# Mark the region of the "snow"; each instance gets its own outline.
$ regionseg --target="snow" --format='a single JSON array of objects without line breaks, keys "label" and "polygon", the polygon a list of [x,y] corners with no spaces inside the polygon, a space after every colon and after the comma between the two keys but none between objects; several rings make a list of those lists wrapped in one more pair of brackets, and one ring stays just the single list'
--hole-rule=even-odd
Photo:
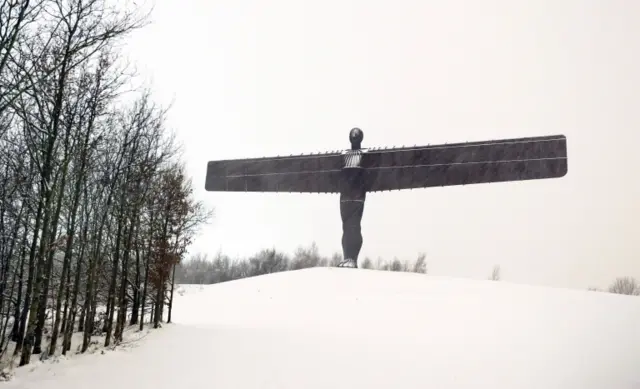
[{"label": "snow", "polygon": [[130,347],[40,366],[32,372],[19,370],[14,380],[0,385],[12,388],[78,389],[83,388],[222,388],[226,389],[275,388],[484,388],[604,389],[640,388],[640,298],[606,293],[512,284],[501,281],[468,280],[358,269],[317,268],[269,275],[208,286],[181,285],[175,298],[174,324],[166,325]]}]

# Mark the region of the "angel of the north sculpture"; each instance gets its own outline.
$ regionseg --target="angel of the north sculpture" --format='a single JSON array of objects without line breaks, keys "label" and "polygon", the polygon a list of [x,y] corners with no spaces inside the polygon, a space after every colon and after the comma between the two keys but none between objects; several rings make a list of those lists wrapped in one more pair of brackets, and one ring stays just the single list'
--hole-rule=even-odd
[{"label": "angel of the north sculpture", "polygon": [[566,136],[560,135],[396,148],[362,148],[363,131],[355,127],[349,134],[351,148],[346,150],[316,154],[210,161],[207,168],[205,187],[206,191],[246,192],[334,193],[340,194],[340,210],[343,232],[342,238],[343,260],[340,266],[357,268],[357,261],[362,245],[361,222],[367,192],[385,191],[474,184],[558,178],[567,175],[568,168]]}]

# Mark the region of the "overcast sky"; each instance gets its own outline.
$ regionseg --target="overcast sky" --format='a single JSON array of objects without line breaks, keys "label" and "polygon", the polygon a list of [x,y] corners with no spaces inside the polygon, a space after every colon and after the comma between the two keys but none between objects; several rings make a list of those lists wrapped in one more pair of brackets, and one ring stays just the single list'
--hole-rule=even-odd
[{"label": "overcast sky", "polygon": [[369,194],[362,223],[364,240],[361,256],[410,259],[425,251],[431,274],[486,279],[495,263],[501,265],[505,281],[579,288],[607,286],[616,276],[640,276],[640,152],[640,2],[625,0],[414,0],[326,0],[320,1],[286,0],[156,0],[152,25],[134,35],[127,50],[143,76],[152,81],[158,101],[174,104],[168,120],[183,142],[198,198],[215,209],[215,217],[197,239],[191,251],[245,256],[271,246],[289,252],[315,241],[324,255],[342,250],[338,195],[213,193],[203,191],[208,160],[305,153],[348,148],[348,131],[356,125],[364,130],[363,147],[415,145],[558,134],[568,137],[569,173],[562,179]]}]

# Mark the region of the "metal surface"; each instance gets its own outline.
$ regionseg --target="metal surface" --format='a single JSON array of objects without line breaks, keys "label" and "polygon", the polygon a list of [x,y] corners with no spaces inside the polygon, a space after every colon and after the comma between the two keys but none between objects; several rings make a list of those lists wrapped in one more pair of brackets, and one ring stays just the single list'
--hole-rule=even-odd
[{"label": "metal surface", "polygon": [[344,257],[356,260],[363,242],[360,226],[367,192],[425,188],[432,187],[557,178],[566,175],[568,170],[566,136],[559,135],[414,147],[365,149],[361,147],[363,132],[356,128],[350,131],[351,149],[322,154],[213,161],[208,163],[205,187],[207,191],[248,192],[340,193],[340,209],[343,231],[342,244]]},{"label": "metal surface", "polygon": [[[565,135],[549,136],[428,146],[390,149],[361,149],[361,165],[365,172],[365,189],[369,192],[417,188],[554,178],[563,177],[567,172],[567,144]],[[254,192],[340,193],[343,181],[342,170],[346,165],[342,151],[333,153],[216,161],[209,161],[205,187],[209,191]]]}]

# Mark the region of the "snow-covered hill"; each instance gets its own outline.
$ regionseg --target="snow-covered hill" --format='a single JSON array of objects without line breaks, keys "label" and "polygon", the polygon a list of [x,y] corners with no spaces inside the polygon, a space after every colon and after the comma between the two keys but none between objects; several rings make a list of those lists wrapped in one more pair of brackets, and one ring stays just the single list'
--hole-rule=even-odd
[{"label": "snow-covered hill", "polygon": [[357,269],[319,268],[268,275],[209,286],[182,285],[177,293],[173,318],[175,324],[166,326],[137,347],[123,351],[79,358],[16,377],[7,387],[78,389],[83,388],[173,388],[241,389],[260,388],[486,388],[603,389],[640,388],[640,298],[605,293],[516,285],[503,282],[461,280],[406,273],[395,273]]}]

